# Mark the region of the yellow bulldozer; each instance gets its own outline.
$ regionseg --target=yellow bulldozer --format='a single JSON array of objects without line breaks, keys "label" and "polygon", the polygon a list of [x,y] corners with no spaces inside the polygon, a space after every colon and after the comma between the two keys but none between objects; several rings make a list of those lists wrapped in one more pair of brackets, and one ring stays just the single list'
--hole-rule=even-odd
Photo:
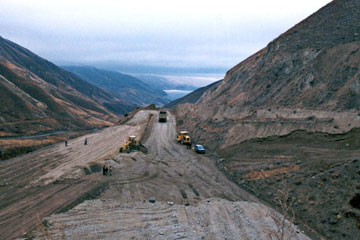
[{"label": "yellow bulldozer", "polygon": [[128,140],[127,140],[123,146],[123,147],[120,148],[119,152],[125,152],[130,153],[132,149],[133,150],[138,150],[139,148],[139,142],[137,141],[135,136],[129,136]]},{"label": "yellow bulldozer", "polygon": [[189,135],[188,136],[188,131],[180,131],[180,133],[177,137],[177,141],[182,143],[183,144],[187,145],[191,143],[191,139]]}]

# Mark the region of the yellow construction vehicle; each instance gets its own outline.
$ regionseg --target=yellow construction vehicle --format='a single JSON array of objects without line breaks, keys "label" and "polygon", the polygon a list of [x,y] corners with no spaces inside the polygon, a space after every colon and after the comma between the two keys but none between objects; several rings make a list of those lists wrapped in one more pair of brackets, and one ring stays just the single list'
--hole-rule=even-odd
[{"label": "yellow construction vehicle", "polygon": [[180,133],[177,137],[177,141],[182,143],[183,144],[190,144],[191,142],[191,140],[188,134],[188,131],[180,131]]},{"label": "yellow construction vehicle", "polygon": [[181,141],[182,144],[189,145],[191,142],[191,140],[189,136],[187,135],[183,137]]},{"label": "yellow construction vehicle", "polygon": [[120,148],[119,152],[125,152],[130,153],[132,149],[133,150],[138,150],[139,148],[139,142],[137,141],[135,136],[129,136],[128,140],[127,140],[123,146],[123,147]]},{"label": "yellow construction vehicle", "polygon": [[177,141],[180,142],[181,142],[184,136],[188,135],[188,132],[186,131],[180,131],[180,133],[177,137]]}]

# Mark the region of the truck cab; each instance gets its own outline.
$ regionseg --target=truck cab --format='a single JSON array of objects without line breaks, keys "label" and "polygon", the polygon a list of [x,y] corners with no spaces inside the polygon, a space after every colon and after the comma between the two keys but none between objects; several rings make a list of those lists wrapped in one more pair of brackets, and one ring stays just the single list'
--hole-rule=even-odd
[{"label": "truck cab", "polygon": [[165,111],[160,111],[159,114],[159,122],[167,122],[167,112]]}]

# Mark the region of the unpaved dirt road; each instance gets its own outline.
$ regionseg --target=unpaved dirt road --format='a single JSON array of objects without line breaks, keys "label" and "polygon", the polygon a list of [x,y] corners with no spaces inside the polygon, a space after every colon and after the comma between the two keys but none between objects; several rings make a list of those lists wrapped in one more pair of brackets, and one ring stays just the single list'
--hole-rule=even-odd
[{"label": "unpaved dirt road", "polygon": [[225,176],[217,170],[210,160],[205,156],[196,154],[191,150],[187,150],[185,146],[176,142],[175,119],[172,115],[168,115],[168,123],[161,123],[157,122],[157,111],[148,111],[153,114],[150,135],[144,145],[148,148],[148,153],[136,152],[120,154],[108,161],[108,165],[112,165],[114,174],[109,182],[109,188],[102,196],[103,199],[116,199],[122,202],[131,203],[135,201],[146,201],[152,198],[164,202],[171,201],[178,204],[183,204],[187,203],[194,204],[200,200],[215,197],[226,199],[233,201],[242,200],[257,202],[256,198],[241,189],[233,183],[227,180]]},{"label": "unpaved dirt road", "polygon": [[[42,218],[52,213],[63,210],[72,205],[80,199],[89,198],[98,193],[104,186],[103,181],[93,174],[85,176],[84,167],[90,170],[90,166],[100,170],[102,161],[118,151],[120,145],[124,142],[128,135],[139,135],[144,124],[135,126],[125,125],[108,128],[98,132],[69,141],[67,148],[62,142],[16,158],[0,162],[0,239],[10,239],[23,234],[36,225],[36,221],[37,215]],[[88,139],[88,145],[84,146],[84,140],[86,136]]]},{"label": "unpaved dirt road", "polygon": [[[57,239],[136,239],[259,239],[272,234],[279,229],[280,215],[262,204],[253,196],[240,188],[225,177],[206,156],[197,154],[175,141],[175,118],[169,114],[167,123],[158,123],[156,111],[140,111],[124,125],[111,128],[71,141],[68,147],[58,144],[21,157],[9,160],[0,164],[1,187],[0,200],[0,238],[9,239],[28,232],[27,236],[43,237],[44,232],[38,228],[28,233],[36,224],[36,213],[41,219],[53,213],[73,209],[63,214],[55,214],[47,219],[49,233]],[[116,152],[128,135],[143,136],[144,144],[148,150],[147,155],[141,152],[121,153]],[[285,231],[295,239],[308,239],[289,223]],[[113,176],[103,176],[101,172],[95,172],[104,164],[113,166]],[[99,200],[87,201],[73,208],[78,203],[90,198],[96,198]],[[84,137],[88,138],[89,145],[83,146]],[[150,204],[149,200],[157,201]]]}]

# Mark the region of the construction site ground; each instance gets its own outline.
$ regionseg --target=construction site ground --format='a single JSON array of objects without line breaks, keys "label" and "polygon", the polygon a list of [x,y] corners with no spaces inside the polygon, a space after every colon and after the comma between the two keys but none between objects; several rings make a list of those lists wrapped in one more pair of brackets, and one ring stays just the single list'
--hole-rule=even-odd
[{"label": "construction site ground", "polygon": [[[309,239],[290,222],[282,223],[282,216],[226,178],[205,155],[199,155],[176,142],[176,134],[175,117],[169,113],[167,123],[158,123],[158,111],[138,111],[134,117],[122,125],[112,127],[68,141],[68,147],[62,142],[16,158],[0,162],[0,239],[29,238],[42,239],[46,238],[61,239],[267,239],[277,239],[283,226],[286,239]],[[138,136],[147,150],[128,153],[119,153],[119,149],[129,135]],[[104,176],[101,169],[104,164],[113,168],[112,176]],[[85,136],[88,144],[84,145]]]}]

